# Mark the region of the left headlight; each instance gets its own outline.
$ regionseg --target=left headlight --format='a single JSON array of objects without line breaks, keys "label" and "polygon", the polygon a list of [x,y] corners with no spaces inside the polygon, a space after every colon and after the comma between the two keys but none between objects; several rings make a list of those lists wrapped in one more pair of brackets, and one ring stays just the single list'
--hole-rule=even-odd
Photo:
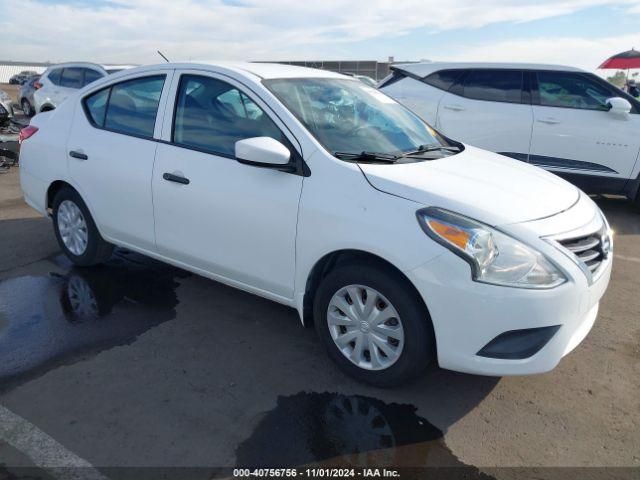
[{"label": "left headlight", "polygon": [[504,286],[535,289],[546,289],[555,287],[565,282],[567,278],[542,253],[509,236],[486,225],[456,213],[430,206],[417,212],[418,221],[427,235],[467,261],[471,267],[474,281]]}]

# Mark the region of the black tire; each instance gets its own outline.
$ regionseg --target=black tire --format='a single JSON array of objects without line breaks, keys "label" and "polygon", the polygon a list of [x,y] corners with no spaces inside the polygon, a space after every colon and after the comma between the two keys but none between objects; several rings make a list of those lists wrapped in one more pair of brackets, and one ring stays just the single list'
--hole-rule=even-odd
[{"label": "black tire", "polygon": [[25,98],[21,100],[21,107],[24,114],[28,116],[33,116],[34,112],[34,110],[29,101]]},{"label": "black tire", "polygon": [[[389,387],[403,383],[420,374],[435,356],[435,340],[430,317],[424,304],[412,285],[399,273],[384,265],[368,264],[359,262],[341,265],[332,270],[321,282],[315,296],[313,308],[315,328],[330,357],[344,372],[358,380],[379,387]],[[332,339],[327,320],[327,313],[330,300],[337,291],[344,287],[353,284],[358,284],[373,288],[389,300],[400,316],[404,330],[404,345],[401,355],[395,363],[383,370],[367,370],[356,365],[344,356]]]},{"label": "black tire", "polygon": [[[79,194],[71,188],[66,187],[60,190],[55,196],[53,203],[53,222],[55,235],[61,248],[65,254],[75,265],[82,266],[90,266],[103,263],[111,257],[113,250],[113,245],[105,241],[98,232],[93,219],[88,209]],[[76,255],[69,250],[64,243],[60,234],[58,223],[58,210],[61,203],[66,200],[73,202],[81,211],[86,223],[88,236],[87,245],[84,251],[81,255]]]}]

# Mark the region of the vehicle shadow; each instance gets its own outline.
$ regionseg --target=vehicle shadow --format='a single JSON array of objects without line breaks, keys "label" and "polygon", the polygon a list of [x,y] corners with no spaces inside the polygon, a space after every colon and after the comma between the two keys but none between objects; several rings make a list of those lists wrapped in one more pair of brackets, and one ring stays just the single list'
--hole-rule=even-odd
[{"label": "vehicle shadow", "polygon": [[640,234],[640,207],[636,206],[624,197],[614,196],[598,196],[593,199],[598,205],[606,216],[612,229],[618,234]]}]

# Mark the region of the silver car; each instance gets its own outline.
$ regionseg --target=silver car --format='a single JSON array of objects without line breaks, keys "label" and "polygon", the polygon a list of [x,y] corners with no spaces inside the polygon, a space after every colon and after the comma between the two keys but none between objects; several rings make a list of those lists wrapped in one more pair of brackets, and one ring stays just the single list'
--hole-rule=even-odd
[{"label": "silver car", "polygon": [[31,116],[35,114],[35,106],[34,93],[41,85],[38,81],[40,77],[39,74],[31,77],[21,86],[18,97],[18,101],[24,114],[28,116]]}]

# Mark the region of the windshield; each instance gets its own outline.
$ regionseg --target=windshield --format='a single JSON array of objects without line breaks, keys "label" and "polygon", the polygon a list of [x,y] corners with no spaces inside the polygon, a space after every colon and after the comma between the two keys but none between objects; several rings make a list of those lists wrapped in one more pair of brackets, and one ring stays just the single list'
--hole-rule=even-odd
[{"label": "windshield", "polygon": [[332,153],[345,152],[356,154],[362,152],[372,152],[394,155],[417,150],[426,145],[448,146],[447,142],[418,117],[393,99],[357,80],[320,78],[265,80],[265,84],[306,127],[323,146]]}]

